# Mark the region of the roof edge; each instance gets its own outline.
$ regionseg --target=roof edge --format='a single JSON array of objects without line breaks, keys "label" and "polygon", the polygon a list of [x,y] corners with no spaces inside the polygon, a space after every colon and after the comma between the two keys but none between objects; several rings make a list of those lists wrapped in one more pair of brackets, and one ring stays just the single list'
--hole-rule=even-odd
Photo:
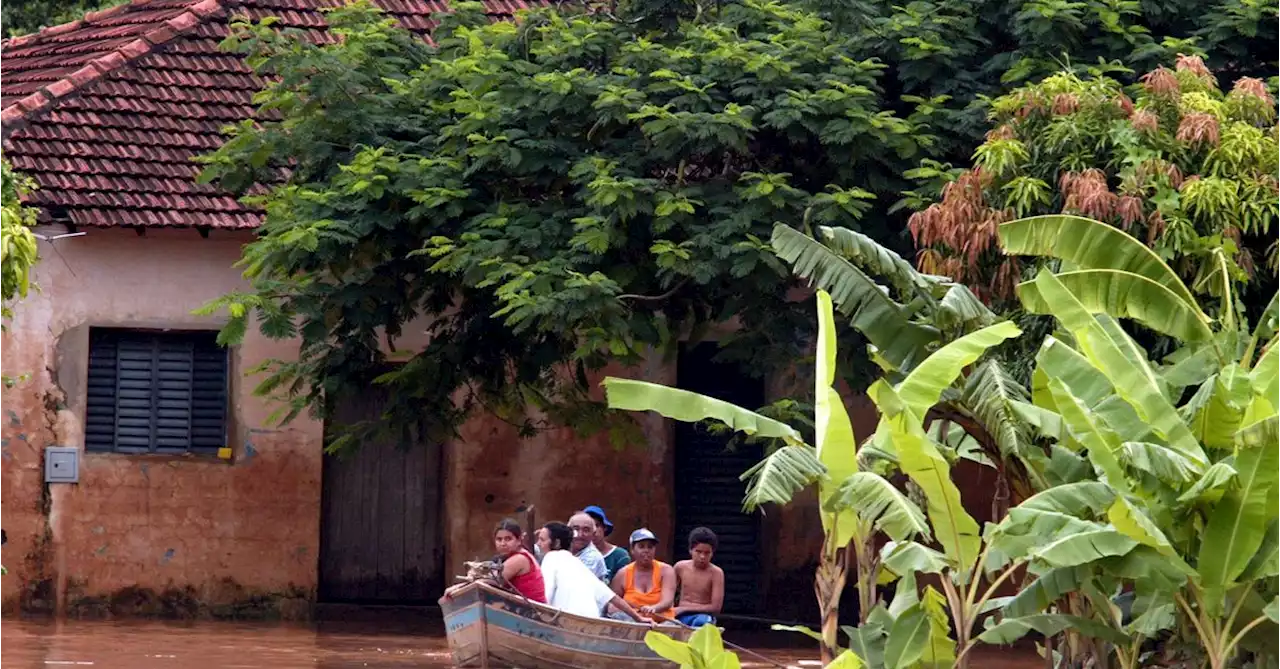
[{"label": "roof edge", "polygon": [[[0,112],[0,138],[7,139],[13,132],[27,125],[61,101],[75,95],[85,87],[151,53],[157,48],[195,28],[209,18],[220,14],[224,9],[219,0],[201,0],[186,8],[182,13],[160,24],[124,46],[91,61],[65,78],[50,83],[39,90],[24,97]],[[133,2],[88,14],[81,20],[44,29],[36,33],[11,39],[4,45],[6,49],[26,45],[41,38],[69,32],[123,12],[136,6]]]}]

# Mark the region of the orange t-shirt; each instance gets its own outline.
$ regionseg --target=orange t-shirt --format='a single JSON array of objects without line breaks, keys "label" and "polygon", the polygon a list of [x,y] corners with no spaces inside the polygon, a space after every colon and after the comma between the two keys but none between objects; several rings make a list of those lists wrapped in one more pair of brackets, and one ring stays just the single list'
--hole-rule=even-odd
[{"label": "orange t-shirt", "polygon": [[664,565],[661,561],[653,560],[653,581],[649,592],[641,592],[636,589],[634,578],[635,564],[630,564],[624,567],[625,574],[623,599],[632,606],[638,608],[644,606],[654,606],[662,600],[662,569]]}]

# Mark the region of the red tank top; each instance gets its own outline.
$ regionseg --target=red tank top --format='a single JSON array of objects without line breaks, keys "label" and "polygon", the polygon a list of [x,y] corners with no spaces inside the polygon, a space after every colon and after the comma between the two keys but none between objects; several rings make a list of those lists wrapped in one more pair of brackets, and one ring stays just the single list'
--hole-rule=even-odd
[{"label": "red tank top", "polygon": [[522,548],[514,555],[522,555],[526,557],[530,565],[530,570],[511,579],[510,584],[520,593],[529,600],[539,603],[547,604],[544,580],[537,562],[533,555],[526,550]]}]

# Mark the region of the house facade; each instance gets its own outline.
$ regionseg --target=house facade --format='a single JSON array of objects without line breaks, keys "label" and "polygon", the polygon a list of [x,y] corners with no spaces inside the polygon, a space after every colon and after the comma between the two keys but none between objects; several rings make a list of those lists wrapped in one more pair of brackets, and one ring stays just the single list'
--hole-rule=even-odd
[{"label": "house facade", "polygon": [[[583,440],[567,429],[524,438],[497,417],[478,416],[462,427],[458,439],[403,449],[372,442],[345,460],[323,454],[326,425],[304,414],[283,427],[268,420],[276,407],[252,392],[257,381],[245,373],[265,360],[292,356],[296,342],[268,340],[251,329],[241,345],[224,349],[215,342],[220,316],[193,316],[193,309],[246,283],[234,266],[260,215],[214,187],[196,183],[193,157],[218,147],[224,125],[253,116],[251,97],[262,85],[239,56],[218,50],[232,15],[273,16],[318,40],[327,39],[319,0],[137,0],[75,22],[4,42],[0,99],[4,158],[40,185],[30,202],[41,209],[41,261],[33,273],[39,289],[16,308],[1,345],[5,375],[22,377],[0,397],[3,452],[0,512],[6,539],[0,558],[9,572],[0,582],[4,613],[306,618],[318,602],[432,604],[466,561],[491,554],[490,533],[495,522],[531,504],[539,521],[561,518],[590,503],[606,507],[621,542],[634,527],[647,526],[661,538],[664,559],[684,558],[683,533],[702,523],[721,533],[719,561],[730,575],[730,609],[792,619],[812,611],[812,569],[822,536],[813,499],[762,516],[741,514],[738,474],[761,456],[747,447],[726,454],[721,441],[650,415],[641,418],[644,442],[615,447],[604,434]],[[782,392],[715,367],[705,345],[614,374],[671,384],[756,406]],[[433,0],[377,0],[403,24],[424,34],[443,5]],[[338,408],[338,420],[377,414],[379,399],[371,391],[361,404]],[[860,434],[870,432],[876,416],[864,400],[850,404]],[[507,18],[523,5],[515,0],[487,0],[494,19]],[[965,489],[990,487],[993,474],[977,472]]]},{"label": "house facade", "polygon": [[[23,380],[3,391],[2,559],[10,574],[1,581],[4,612],[57,612],[71,615],[308,616],[317,601],[431,604],[467,560],[488,555],[491,526],[529,504],[538,519],[563,518],[588,503],[605,506],[622,537],[643,524],[662,537],[667,559],[683,557],[679,533],[701,523],[721,529],[725,567],[743,582],[732,606],[750,612],[768,606],[769,584],[806,567],[816,549],[816,517],[792,523],[740,514],[737,475],[756,455],[746,450],[726,459],[715,440],[652,416],[643,417],[644,443],[616,447],[604,435],[583,440],[566,430],[525,438],[497,418],[476,417],[454,441],[400,450],[389,444],[366,444],[350,459],[324,455],[325,425],[305,415],[282,427],[267,420],[276,407],[253,393],[256,381],[244,373],[266,359],[289,357],[297,347],[250,332],[241,345],[225,350],[214,341],[220,318],[193,316],[194,308],[245,285],[235,264],[259,219],[258,213],[196,179],[192,157],[218,147],[221,126],[252,116],[251,95],[263,85],[239,56],[218,50],[232,15],[279,16],[282,24],[326,40],[323,17],[315,0],[142,0],[4,43],[2,93],[4,157],[39,185],[30,202],[41,209],[42,260],[33,274],[39,289],[20,305],[3,338],[4,371]],[[655,381],[696,385],[714,377],[705,348],[618,374]],[[381,4],[411,30],[426,32],[435,2],[387,0]],[[376,396],[361,406],[339,407],[340,420],[379,410]],[[495,19],[506,18],[522,5],[499,0],[488,4]],[[48,482],[52,461],[75,474],[69,482]],[[766,389],[755,386],[742,401],[762,401]],[[750,387],[729,379],[725,388]]]}]

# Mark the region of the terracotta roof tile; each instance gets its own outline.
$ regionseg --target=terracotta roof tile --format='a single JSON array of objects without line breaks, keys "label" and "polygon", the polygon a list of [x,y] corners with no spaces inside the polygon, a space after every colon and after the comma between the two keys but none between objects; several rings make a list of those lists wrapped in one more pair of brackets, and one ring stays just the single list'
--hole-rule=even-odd
[{"label": "terracotta roof tile", "polygon": [[[252,97],[265,83],[246,66],[242,56],[220,50],[231,16],[279,16],[283,26],[295,27],[315,42],[333,42],[320,9],[340,5],[342,0],[134,0],[127,4],[87,15],[84,19],[4,42],[0,70],[4,83],[0,104],[4,154],[16,169],[34,178],[40,187],[30,198],[42,211],[42,218],[63,217],[81,226],[174,226],[249,229],[260,224],[260,214],[210,185],[196,183],[199,166],[191,159],[221,146],[224,126],[255,115]],[[430,14],[448,9],[443,0],[373,0],[409,29],[424,35],[434,26]],[[485,0],[490,16],[501,20],[528,6],[523,0]]]}]

